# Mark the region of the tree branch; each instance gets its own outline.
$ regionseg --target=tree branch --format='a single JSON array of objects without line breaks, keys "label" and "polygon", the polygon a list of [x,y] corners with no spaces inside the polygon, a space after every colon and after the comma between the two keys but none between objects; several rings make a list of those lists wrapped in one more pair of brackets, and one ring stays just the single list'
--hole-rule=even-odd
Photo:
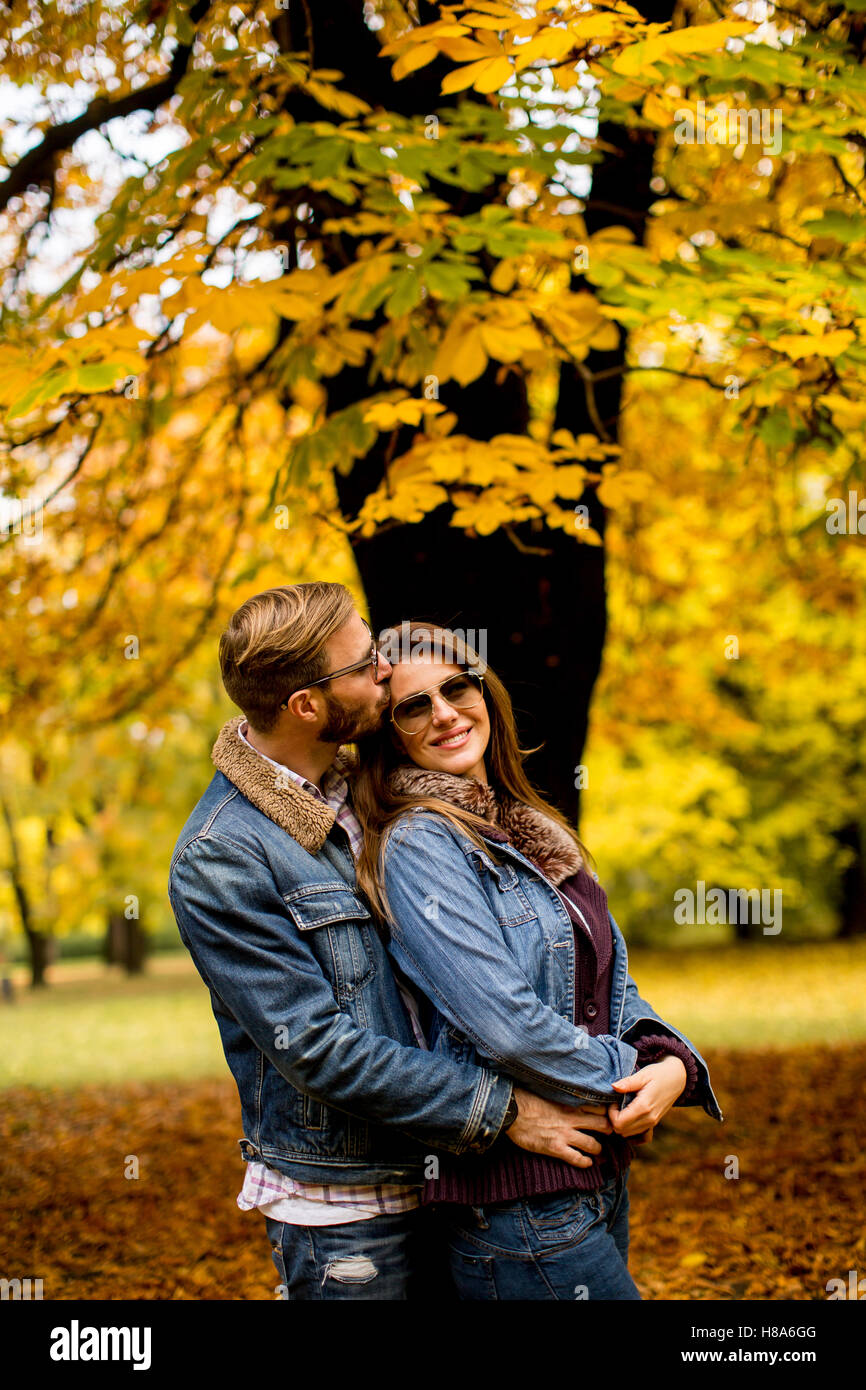
[{"label": "tree branch", "polygon": [[[154,112],[174,94],[189,65],[193,47],[179,45],[173,54],[168,75],[157,82],[116,98],[101,96],[95,98],[81,115],[72,120],[48,129],[40,143],[29,151],[11,168],[7,177],[0,185],[0,211],[4,210],[11,199],[21,194],[32,185],[40,186],[51,181],[51,172],[55,155],[69,150],[82,135],[112,120],[142,110]],[[190,20],[196,25],[210,9],[210,0],[196,0],[190,11]]]}]

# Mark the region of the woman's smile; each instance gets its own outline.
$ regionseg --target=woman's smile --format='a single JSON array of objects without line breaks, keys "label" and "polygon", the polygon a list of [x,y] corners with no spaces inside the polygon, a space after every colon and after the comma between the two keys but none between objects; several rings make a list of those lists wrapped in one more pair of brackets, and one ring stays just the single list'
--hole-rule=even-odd
[{"label": "woman's smile", "polygon": [[463,746],[472,733],[471,728],[467,726],[454,732],[432,740],[431,745],[440,748],[454,748]]},{"label": "woman's smile", "polygon": [[487,707],[480,692],[477,703],[468,708],[458,707],[450,703],[439,686],[462,671],[458,665],[415,661],[395,664],[391,675],[390,686],[392,711],[412,696],[429,693],[429,702],[426,721],[416,731],[408,733],[393,725],[395,739],[415,765],[434,771],[444,771],[456,775],[474,777],[483,782],[487,781],[484,759],[490,736],[490,721]]}]

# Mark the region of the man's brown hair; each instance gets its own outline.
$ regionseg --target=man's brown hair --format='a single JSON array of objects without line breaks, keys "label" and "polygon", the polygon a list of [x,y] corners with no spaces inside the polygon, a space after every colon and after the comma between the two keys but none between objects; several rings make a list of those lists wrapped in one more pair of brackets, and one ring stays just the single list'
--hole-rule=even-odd
[{"label": "man's brown hair", "polygon": [[318,581],[274,588],[251,597],[236,610],[219,642],[219,658],[223,683],[231,700],[242,710],[253,730],[269,733],[277,723],[280,703],[293,691],[327,674],[325,648],[328,639],[348,622],[356,608],[351,594],[342,584]]}]

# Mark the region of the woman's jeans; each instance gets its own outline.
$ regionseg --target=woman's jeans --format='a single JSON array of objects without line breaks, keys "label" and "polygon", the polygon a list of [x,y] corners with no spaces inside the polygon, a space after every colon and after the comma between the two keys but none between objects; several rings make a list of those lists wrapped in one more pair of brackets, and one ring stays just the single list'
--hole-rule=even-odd
[{"label": "woman's jeans", "polygon": [[516,1199],[478,1207],[444,1204],[436,1208],[440,1237],[447,1246],[452,1280],[460,1301],[521,1300],[640,1300],[640,1294],[627,1269],[628,1247],[628,1208],[627,1173],[595,1192],[570,1191],[546,1196]]}]

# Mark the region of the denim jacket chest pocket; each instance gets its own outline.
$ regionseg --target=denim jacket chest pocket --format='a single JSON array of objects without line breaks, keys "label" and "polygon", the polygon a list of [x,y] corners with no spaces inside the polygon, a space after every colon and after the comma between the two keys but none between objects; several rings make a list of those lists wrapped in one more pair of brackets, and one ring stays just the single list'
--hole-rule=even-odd
[{"label": "denim jacket chest pocket", "polygon": [[533,908],[522,886],[514,865],[507,861],[496,863],[486,854],[474,847],[466,851],[486,890],[497,918],[503,926],[515,927],[530,923],[537,923],[537,913]]},{"label": "denim jacket chest pocket", "polygon": [[[306,935],[327,977],[332,983],[336,1000],[341,1007],[356,1005],[359,993],[376,975],[376,954],[372,938],[371,915],[367,907],[345,882],[333,881],[305,885],[283,895],[283,900],[296,928]],[[356,1007],[344,1011],[356,1012]]]}]

